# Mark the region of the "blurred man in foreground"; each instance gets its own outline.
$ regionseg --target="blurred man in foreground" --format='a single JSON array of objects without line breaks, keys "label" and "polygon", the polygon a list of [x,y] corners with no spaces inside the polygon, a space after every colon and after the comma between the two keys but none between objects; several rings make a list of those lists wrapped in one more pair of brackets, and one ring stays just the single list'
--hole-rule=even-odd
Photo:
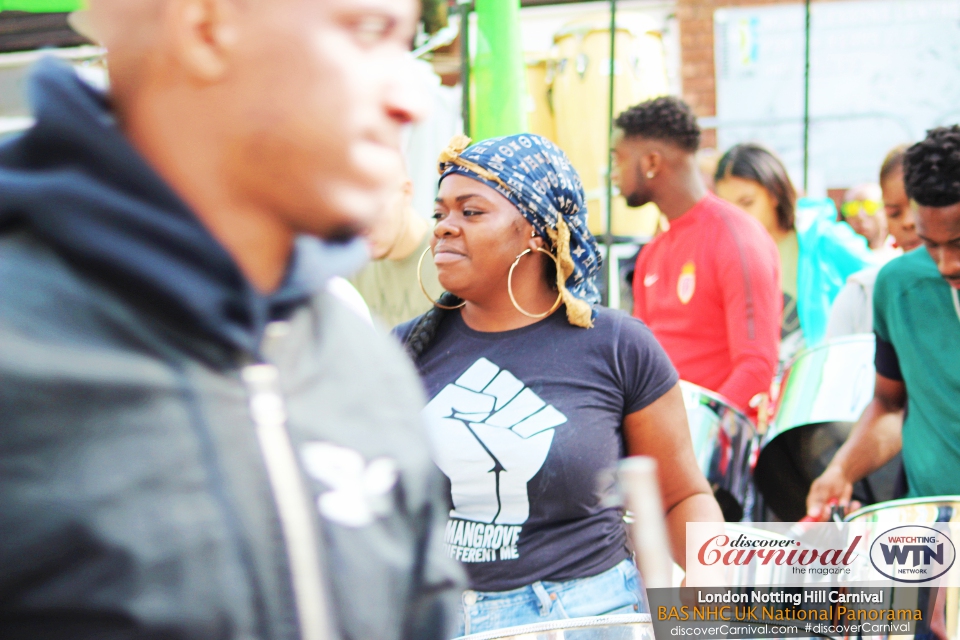
[{"label": "blurred man in foreground", "polygon": [[[960,359],[960,125],[930,130],[925,140],[907,150],[904,168],[907,195],[917,203],[916,231],[926,250],[916,250],[890,261],[878,274],[874,292],[874,328],[877,343],[875,396],[823,474],[813,483],[807,498],[808,514],[824,519],[829,514],[828,502],[835,500],[845,507],[850,501],[853,483],[881,467],[901,450],[908,484],[908,497],[960,494],[960,367],[956,366]],[[902,426],[895,418],[910,401]]]},{"label": "blurred man in foreground", "polygon": [[413,0],[93,0],[90,20],[109,51],[112,94],[104,97],[55,61],[40,64],[29,86],[37,122],[27,133],[0,148],[0,539],[0,638],[386,639],[448,637],[449,612],[459,596],[459,570],[444,558],[441,537],[446,512],[418,423],[422,398],[409,364],[398,351],[323,290],[326,279],[351,262],[352,245],[333,246],[300,234],[345,242],[376,219],[392,186],[382,177],[400,169],[399,131],[421,108],[404,81],[416,16]]}]

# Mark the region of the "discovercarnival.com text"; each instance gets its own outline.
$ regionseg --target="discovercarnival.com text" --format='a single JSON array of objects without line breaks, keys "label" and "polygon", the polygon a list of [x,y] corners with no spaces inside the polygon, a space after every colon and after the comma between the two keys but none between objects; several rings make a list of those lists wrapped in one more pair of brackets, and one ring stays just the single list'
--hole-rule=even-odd
[{"label": "discovercarnival.com text", "polygon": [[748,637],[774,635],[795,635],[800,633],[798,626],[758,625],[720,625],[716,627],[703,627],[676,625],[671,630],[671,636],[686,636],[710,638],[733,636],[744,636]]}]

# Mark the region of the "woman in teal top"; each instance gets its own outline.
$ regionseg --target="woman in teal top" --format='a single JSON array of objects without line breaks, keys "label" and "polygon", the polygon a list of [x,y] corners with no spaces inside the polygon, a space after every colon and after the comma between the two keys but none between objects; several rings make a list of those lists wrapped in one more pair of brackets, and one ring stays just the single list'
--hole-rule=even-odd
[{"label": "woman in teal top", "polygon": [[863,238],[854,233],[847,225],[837,223],[835,205],[828,199],[797,198],[796,192],[782,163],[773,152],[754,144],[740,144],[729,149],[720,160],[715,177],[718,196],[740,207],[760,221],[777,244],[780,253],[784,310],[781,332],[781,362],[787,361],[804,346],[814,346],[824,339],[831,304],[850,275],[871,264],[874,259]]}]

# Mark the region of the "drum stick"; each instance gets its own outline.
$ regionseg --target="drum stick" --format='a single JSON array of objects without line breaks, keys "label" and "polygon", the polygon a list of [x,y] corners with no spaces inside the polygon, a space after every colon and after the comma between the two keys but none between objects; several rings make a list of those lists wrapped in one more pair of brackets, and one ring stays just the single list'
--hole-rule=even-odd
[{"label": "drum stick", "polygon": [[640,456],[623,459],[618,467],[618,478],[621,491],[625,499],[625,505],[633,514],[632,534],[640,572],[646,588],[668,588],[672,586],[672,578],[673,566],[657,477],[657,463],[653,458]]}]

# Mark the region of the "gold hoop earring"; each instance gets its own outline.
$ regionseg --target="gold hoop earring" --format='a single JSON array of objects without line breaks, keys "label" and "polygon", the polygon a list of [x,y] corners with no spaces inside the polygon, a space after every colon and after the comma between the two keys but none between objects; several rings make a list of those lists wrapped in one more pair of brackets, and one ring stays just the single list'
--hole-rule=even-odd
[{"label": "gold hoop earring", "polygon": [[432,248],[428,246],[419,258],[417,272],[418,282],[421,290],[427,299],[430,300],[433,305],[441,309],[448,310],[455,310],[461,308],[466,304],[466,301],[461,302],[459,305],[453,306],[442,305],[435,301],[426,290],[422,278],[421,270],[424,259],[431,249]]},{"label": "gold hoop earring", "polygon": [[[558,309],[562,302],[562,292],[558,293],[558,298],[552,307],[547,311],[541,314],[532,314],[521,308],[514,295],[512,288],[512,276],[522,257],[533,252],[533,249],[528,248],[517,256],[510,269],[508,275],[508,293],[514,307],[522,314],[530,318],[537,319],[541,319],[551,314]],[[555,263],[558,271],[560,270],[559,260],[551,253],[539,246],[536,251],[544,254],[551,258]]]}]

